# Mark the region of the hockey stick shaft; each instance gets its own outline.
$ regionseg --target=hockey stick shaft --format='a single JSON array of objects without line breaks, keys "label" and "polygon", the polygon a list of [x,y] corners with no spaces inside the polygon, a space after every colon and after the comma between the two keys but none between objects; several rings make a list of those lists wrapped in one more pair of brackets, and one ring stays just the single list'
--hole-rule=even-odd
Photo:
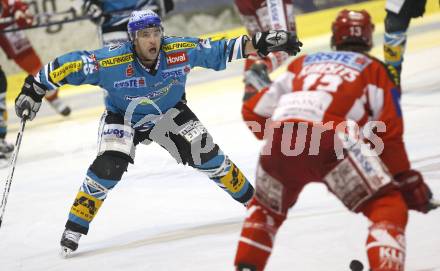
[{"label": "hockey stick shaft", "polygon": [[9,169],[9,173],[5,183],[1,204],[0,223],[0,229],[2,224],[2,223],[7,201],[9,194],[15,169],[17,159],[25,127],[25,126],[29,112],[26,110],[23,114],[23,116],[21,120],[20,128],[16,139],[14,151],[12,156],[11,163]]},{"label": "hockey stick shaft", "polygon": [[[125,9],[117,11],[112,12],[104,13],[100,16],[96,17],[92,17],[88,15],[84,15],[78,16],[76,14],[76,10],[72,8],[66,11],[53,13],[41,13],[34,15],[34,18],[38,20],[46,19],[47,20],[51,18],[66,14],[72,14],[72,18],[65,18],[52,21],[48,21],[45,23],[37,23],[37,24],[25,27],[15,27],[11,29],[6,29],[0,30],[0,33],[14,32],[19,31],[45,27],[49,27],[55,25],[60,25],[79,21],[84,20],[91,20],[100,18],[102,16],[106,16],[122,14],[132,10],[130,9]],[[16,21],[11,17],[6,18],[0,18],[0,24],[8,24],[13,23]],[[157,5],[151,5],[150,8],[157,8]]]},{"label": "hockey stick shaft", "polygon": [[[47,12],[43,12],[32,15],[33,19],[37,21],[40,20],[49,18],[54,17],[62,16],[63,15],[70,14],[75,18],[77,18],[76,12],[77,12],[74,8],[70,8],[70,9],[63,11],[52,13]],[[8,24],[16,22],[16,21],[11,15],[10,17],[0,18],[0,25],[3,24]],[[28,29],[26,28],[20,28],[20,30],[24,29]]]},{"label": "hockey stick shaft", "polygon": [[436,199],[431,199],[430,203],[431,205],[436,207],[436,208],[440,207],[440,200]]}]

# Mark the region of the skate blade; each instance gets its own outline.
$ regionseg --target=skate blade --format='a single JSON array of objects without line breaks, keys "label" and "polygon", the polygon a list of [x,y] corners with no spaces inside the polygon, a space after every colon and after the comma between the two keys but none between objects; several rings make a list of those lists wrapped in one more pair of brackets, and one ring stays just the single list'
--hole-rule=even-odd
[{"label": "skate blade", "polygon": [[69,257],[73,251],[70,249],[66,247],[61,247],[60,256],[60,257],[65,258],[63,259],[69,258]]}]

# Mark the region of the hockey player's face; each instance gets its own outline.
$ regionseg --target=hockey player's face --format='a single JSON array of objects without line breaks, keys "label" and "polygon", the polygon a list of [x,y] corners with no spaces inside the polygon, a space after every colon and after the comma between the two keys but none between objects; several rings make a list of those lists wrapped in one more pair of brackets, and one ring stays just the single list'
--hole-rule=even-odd
[{"label": "hockey player's face", "polygon": [[162,35],[162,30],[158,27],[149,28],[143,29],[138,31],[136,35],[135,44],[136,50],[139,56],[145,61],[154,61],[157,57],[159,53]]}]

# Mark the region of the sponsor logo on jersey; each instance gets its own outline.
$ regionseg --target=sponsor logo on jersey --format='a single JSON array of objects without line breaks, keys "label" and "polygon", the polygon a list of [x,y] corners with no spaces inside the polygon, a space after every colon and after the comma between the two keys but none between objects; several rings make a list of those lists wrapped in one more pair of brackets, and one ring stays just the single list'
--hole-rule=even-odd
[{"label": "sponsor logo on jersey", "polygon": [[127,79],[114,82],[114,87],[117,88],[139,88],[144,87],[146,86],[145,77],[135,77],[133,78]]},{"label": "sponsor logo on jersey", "polygon": [[198,45],[197,44],[192,42],[176,42],[168,44],[162,46],[163,51],[168,52],[178,50],[194,48]]},{"label": "sponsor logo on jersey", "polygon": [[126,76],[129,77],[133,76],[134,72],[134,70],[131,64],[128,64],[128,65],[125,72]]},{"label": "sponsor logo on jersey", "polygon": [[357,53],[339,52],[331,52],[329,53],[318,53],[307,56],[304,60],[304,65],[308,65],[318,63],[323,63],[328,62],[342,64],[360,72],[368,66],[372,61],[371,59],[363,55]]},{"label": "sponsor logo on jersey", "polygon": [[104,67],[110,67],[123,64],[128,63],[134,60],[133,54],[131,53],[127,54],[126,54],[118,56],[107,58],[99,61],[99,66]]},{"label": "sponsor logo on jersey", "polygon": [[190,72],[190,66],[188,65],[184,65],[186,66],[171,69],[163,70],[161,74],[163,79],[165,79],[171,77],[180,77],[184,76]]},{"label": "sponsor logo on jersey", "polygon": [[199,45],[204,48],[208,48],[207,49],[211,48],[211,46],[210,39],[199,39]]},{"label": "sponsor logo on jersey", "polygon": [[96,56],[93,54],[89,56],[83,56],[81,57],[83,62],[83,71],[85,75],[92,74],[98,71],[98,64],[96,60]]},{"label": "sponsor logo on jersey", "polygon": [[187,61],[187,56],[186,52],[179,52],[175,53],[172,53],[167,55],[166,60],[167,58],[167,64],[170,66],[179,64],[183,63]]},{"label": "sponsor logo on jersey", "polygon": [[50,78],[54,83],[58,83],[70,74],[74,72],[77,72],[81,70],[83,63],[83,61],[75,61],[73,62],[67,62],[65,63],[60,67],[54,70],[49,73]]},{"label": "sponsor logo on jersey", "polygon": [[122,47],[122,43],[114,43],[116,44],[112,44],[108,47],[108,51],[112,51],[118,49]]},{"label": "sponsor logo on jersey", "polygon": [[[269,15],[270,13],[272,25],[275,30],[279,30],[283,28],[282,27],[280,13],[282,10],[279,9],[284,7],[282,7],[283,6],[282,1],[273,0],[269,0],[268,3],[268,7],[270,10]],[[280,5],[280,3],[281,4],[281,8]]]},{"label": "sponsor logo on jersey", "polygon": [[130,101],[141,98],[140,102],[138,103],[141,105],[147,105],[153,103],[153,99],[154,100],[167,94],[170,90],[172,86],[178,83],[178,79],[173,79],[170,83],[163,87],[159,89],[153,91],[145,95],[139,96],[125,96],[126,100]]}]

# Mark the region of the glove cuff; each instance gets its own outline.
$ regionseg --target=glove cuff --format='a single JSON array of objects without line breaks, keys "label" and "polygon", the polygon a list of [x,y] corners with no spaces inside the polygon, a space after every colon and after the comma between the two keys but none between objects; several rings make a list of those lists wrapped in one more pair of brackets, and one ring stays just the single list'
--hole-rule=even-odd
[{"label": "glove cuff", "polygon": [[257,39],[258,41],[261,37],[262,33],[261,32],[257,32],[253,34],[252,37],[252,44],[255,49],[258,49],[257,44]]},{"label": "glove cuff", "polygon": [[35,80],[34,76],[30,75],[28,75],[28,76],[25,80],[25,91],[27,95],[37,102],[41,102],[47,91],[48,90],[46,86],[40,83]]}]

